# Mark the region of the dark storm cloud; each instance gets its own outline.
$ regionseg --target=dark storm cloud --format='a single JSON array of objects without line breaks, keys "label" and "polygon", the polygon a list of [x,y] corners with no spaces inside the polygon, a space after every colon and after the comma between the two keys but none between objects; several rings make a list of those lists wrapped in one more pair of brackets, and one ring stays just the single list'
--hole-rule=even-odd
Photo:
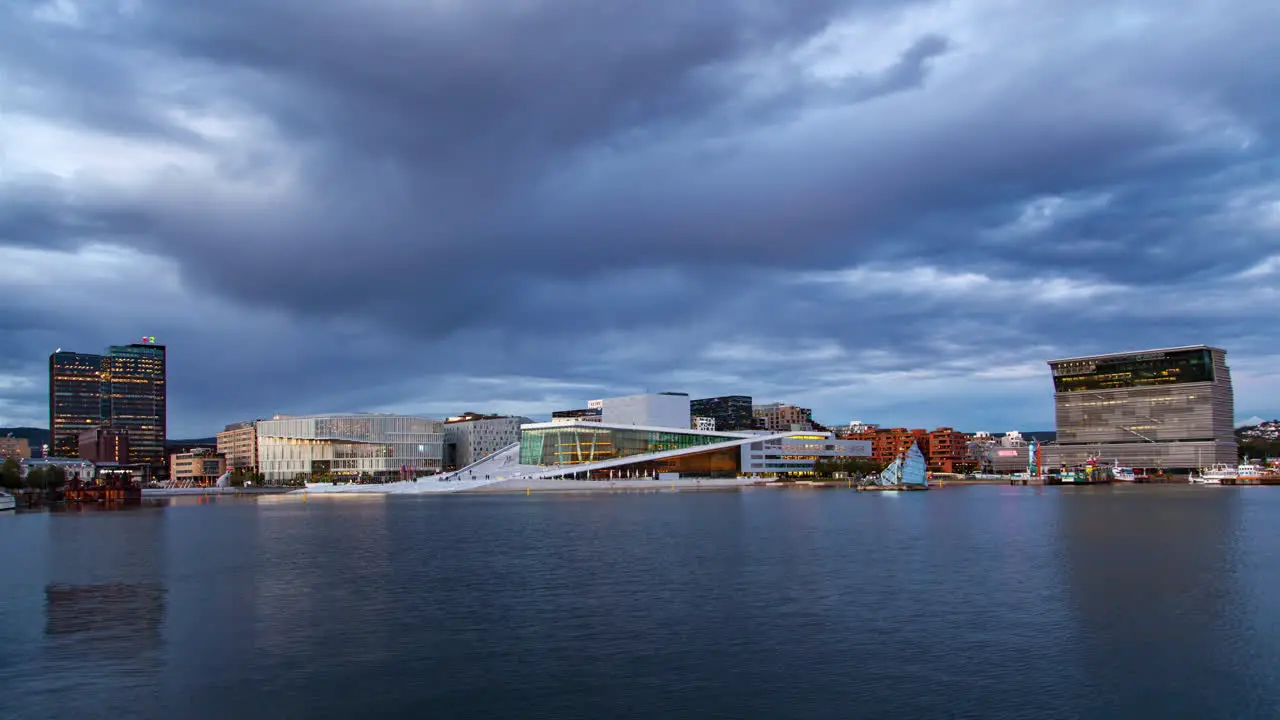
[{"label": "dark storm cloud", "polygon": [[[700,392],[751,390],[802,395],[855,369],[876,377],[895,368],[930,368],[941,377],[974,377],[973,353],[993,353],[987,364],[1019,365],[1075,337],[1106,347],[1219,339],[1261,351],[1249,334],[1260,295],[1233,312],[1215,295],[1212,318],[1176,302],[1183,283],[1215,292],[1280,250],[1266,204],[1280,200],[1274,136],[1280,128],[1278,10],[1260,1],[1219,13],[1209,2],[1133,2],[1110,13],[1065,2],[1003,10],[985,2],[552,2],[368,3],[229,0],[217,3],[11,4],[0,9],[0,70],[11,80],[0,96],[49,158],[0,144],[19,171],[0,176],[0,247],[68,251],[96,244],[139,249],[139,257],[77,280],[103,289],[147,283],[129,264],[178,283],[161,302],[130,305],[120,322],[44,300],[59,284],[0,266],[0,301],[21,307],[44,344],[79,335],[92,347],[135,335],[165,333],[185,376],[208,380],[181,386],[185,412],[202,417],[397,404],[399,398],[447,398],[449,384],[521,374],[529,384],[478,399],[512,403],[533,396],[540,377],[624,390],[670,381]],[[100,139],[83,153],[95,171],[67,172],[61,137],[39,135],[41,121]],[[806,273],[859,268],[848,283],[795,280]],[[0,372],[29,378],[40,366],[30,353]],[[772,362],[773,358],[807,357],[805,374]],[[88,263],[84,257],[57,255],[54,267]],[[857,405],[856,397],[828,397],[832,408]]]}]

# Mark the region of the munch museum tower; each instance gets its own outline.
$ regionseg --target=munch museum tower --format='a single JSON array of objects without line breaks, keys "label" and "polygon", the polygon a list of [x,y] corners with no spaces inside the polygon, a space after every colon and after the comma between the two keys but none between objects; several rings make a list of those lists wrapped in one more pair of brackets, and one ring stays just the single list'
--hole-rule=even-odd
[{"label": "munch museum tower", "polygon": [[1222,463],[1236,464],[1237,452],[1233,429],[1234,405],[1230,374],[1223,349],[1203,345],[1071,358],[1049,361],[1055,392],[1057,443],[1044,448],[1046,466],[1075,465],[1093,457],[1108,463],[1148,470],[1186,470]]}]

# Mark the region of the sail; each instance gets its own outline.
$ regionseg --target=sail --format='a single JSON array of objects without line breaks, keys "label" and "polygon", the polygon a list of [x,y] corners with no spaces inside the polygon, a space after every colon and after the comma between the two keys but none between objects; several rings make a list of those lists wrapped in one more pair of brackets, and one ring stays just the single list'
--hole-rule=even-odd
[{"label": "sail", "polygon": [[230,487],[230,481],[231,473],[228,471],[218,478],[216,482],[216,487],[221,488],[226,488]]},{"label": "sail", "polygon": [[900,482],[905,485],[927,486],[927,466],[924,456],[914,442],[902,458],[902,462],[900,474]]},{"label": "sail", "polygon": [[886,469],[882,471],[876,484],[883,486],[892,486],[900,484],[902,465],[902,460],[899,458],[893,461]]}]

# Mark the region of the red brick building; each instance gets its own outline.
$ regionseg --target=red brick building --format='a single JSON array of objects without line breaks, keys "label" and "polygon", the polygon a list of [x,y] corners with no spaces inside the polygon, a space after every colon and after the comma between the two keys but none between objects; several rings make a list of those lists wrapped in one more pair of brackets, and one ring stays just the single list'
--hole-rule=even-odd
[{"label": "red brick building", "polygon": [[917,445],[926,459],[930,471],[935,472],[955,473],[964,472],[973,465],[967,457],[967,436],[951,428],[939,428],[931,432],[924,429],[890,428],[870,428],[864,431],[847,435],[846,439],[866,440],[872,442],[872,460],[886,465],[908,449],[913,443]]}]

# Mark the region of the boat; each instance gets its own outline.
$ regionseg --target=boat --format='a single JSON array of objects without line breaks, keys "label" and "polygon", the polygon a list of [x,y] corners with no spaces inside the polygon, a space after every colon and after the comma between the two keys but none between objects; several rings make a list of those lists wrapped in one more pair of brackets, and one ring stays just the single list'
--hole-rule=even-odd
[{"label": "boat", "polygon": [[1207,468],[1201,468],[1199,476],[1191,475],[1190,483],[1212,485],[1231,484],[1236,481],[1239,467],[1223,463],[1219,463]]},{"label": "boat", "polygon": [[883,471],[877,476],[873,476],[869,481],[858,486],[857,491],[867,491],[890,492],[928,490],[927,465],[923,455],[917,445],[913,443],[907,451],[901,454]]},{"label": "boat", "polygon": [[1090,458],[1083,465],[1068,469],[1064,467],[1055,475],[1051,476],[1047,479],[1048,484],[1090,485],[1099,484],[1110,484],[1114,479],[1114,474],[1112,468],[1105,467],[1099,464],[1097,458]]},{"label": "boat", "polygon": [[1138,482],[1138,478],[1133,468],[1116,465],[1111,470],[1113,477],[1116,482],[1123,482],[1134,483]]},{"label": "boat", "polygon": [[0,490],[0,511],[15,510],[16,506],[16,497]]}]

